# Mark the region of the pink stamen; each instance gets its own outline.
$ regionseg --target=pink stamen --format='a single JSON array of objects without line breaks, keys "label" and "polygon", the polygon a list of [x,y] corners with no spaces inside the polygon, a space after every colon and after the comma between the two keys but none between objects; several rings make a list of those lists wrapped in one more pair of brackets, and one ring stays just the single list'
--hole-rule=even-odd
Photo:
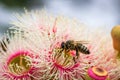
[{"label": "pink stamen", "polygon": [[80,65],[78,63],[72,66],[73,67],[64,68],[63,66],[56,63],[53,64],[60,70],[63,71],[74,71],[72,70],[76,68]]},{"label": "pink stamen", "polygon": [[52,30],[54,34],[55,32],[56,34],[57,30],[56,23],[57,19],[56,17],[53,28]]}]

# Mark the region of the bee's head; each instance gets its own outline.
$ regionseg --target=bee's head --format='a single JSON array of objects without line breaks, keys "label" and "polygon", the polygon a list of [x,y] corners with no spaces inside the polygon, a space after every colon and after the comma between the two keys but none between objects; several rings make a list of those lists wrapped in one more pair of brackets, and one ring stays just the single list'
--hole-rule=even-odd
[{"label": "bee's head", "polygon": [[65,42],[62,42],[61,44],[61,48],[63,48],[64,50],[65,46]]}]

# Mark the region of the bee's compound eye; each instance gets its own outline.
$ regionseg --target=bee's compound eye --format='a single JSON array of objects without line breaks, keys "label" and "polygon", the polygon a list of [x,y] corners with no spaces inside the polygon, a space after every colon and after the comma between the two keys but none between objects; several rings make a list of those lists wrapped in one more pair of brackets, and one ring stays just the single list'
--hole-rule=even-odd
[{"label": "bee's compound eye", "polygon": [[69,41],[66,41],[66,47],[69,48],[74,45],[74,43],[73,45],[71,40],[67,40]]},{"label": "bee's compound eye", "polygon": [[61,44],[61,48],[65,48],[65,43],[63,41]]}]

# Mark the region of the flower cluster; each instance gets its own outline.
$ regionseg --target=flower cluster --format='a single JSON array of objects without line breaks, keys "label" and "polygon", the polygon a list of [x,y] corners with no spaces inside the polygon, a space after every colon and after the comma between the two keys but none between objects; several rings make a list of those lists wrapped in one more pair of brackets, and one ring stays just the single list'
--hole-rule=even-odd
[{"label": "flower cluster", "polygon": [[[113,48],[109,37],[105,36],[101,38],[101,34],[96,33],[97,31],[94,33],[90,32],[88,27],[87,27],[83,24],[78,22],[74,19],[69,19],[62,16],[54,16],[50,14],[47,14],[47,12],[43,10],[40,11],[35,11],[31,12],[25,11],[25,13],[20,15],[16,13],[16,19],[17,20],[12,23],[13,27],[11,27],[5,36],[1,41],[0,44],[1,44],[0,51],[0,65],[1,63],[0,70],[0,80],[94,80],[92,79],[99,80],[107,80],[105,79],[115,80],[119,79],[120,75],[118,74],[120,73],[118,65],[119,65],[119,61],[114,60],[115,53]],[[70,40],[72,41],[72,43],[68,42],[66,42]],[[86,54],[86,53],[90,51],[90,54]],[[119,75],[114,75],[117,74]]]}]

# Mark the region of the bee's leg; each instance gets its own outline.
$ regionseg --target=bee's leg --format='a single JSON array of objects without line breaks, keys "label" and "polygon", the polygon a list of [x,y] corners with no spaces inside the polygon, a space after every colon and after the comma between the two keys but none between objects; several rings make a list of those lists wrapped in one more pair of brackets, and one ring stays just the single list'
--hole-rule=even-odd
[{"label": "bee's leg", "polygon": [[74,56],[73,59],[74,63],[78,63],[76,61],[76,58]]},{"label": "bee's leg", "polygon": [[68,57],[70,55],[68,54],[70,50],[68,49],[69,50],[65,50],[65,57]]},{"label": "bee's leg", "polygon": [[79,51],[77,47],[76,48],[76,52],[77,60],[79,57]]},{"label": "bee's leg", "polygon": [[60,52],[61,53],[65,50],[63,49],[61,49]]},{"label": "bee's leg", "polygon": [[65,51],[61,53],[65,56],[63,57],[66,57],[66,53],[65,52],[67,51],[63,50]]}]

